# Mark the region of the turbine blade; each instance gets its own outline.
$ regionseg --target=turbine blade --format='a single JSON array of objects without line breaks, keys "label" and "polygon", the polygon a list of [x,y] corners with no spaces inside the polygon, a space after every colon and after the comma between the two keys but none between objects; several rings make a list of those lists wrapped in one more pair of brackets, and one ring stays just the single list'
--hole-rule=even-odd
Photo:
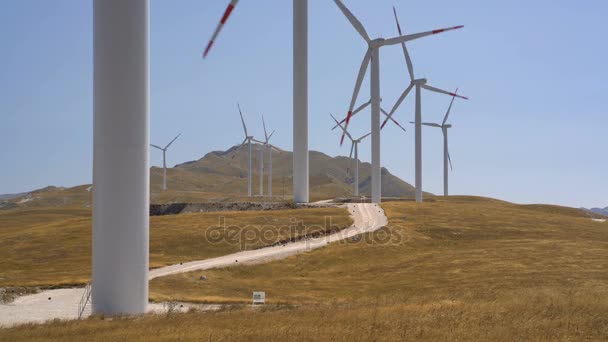
[{"label": "turbine blade", "polygon": [[351,145],[351,149],[350,151],[349,158],[352,158],[353,151],[354,151],[355,144],[354,140]]},{"label": "turbine blade", "polygon": [[361,105],[353,111],[353,115],[354,115],[358,113],[370,105],[372,101],[371,102],[371,98],[370,100]]},{"label": "turbine blade", "polygon": [[[352,112],[351,118],[357,114],[371,104],[371,100],[365,103],[364,103],[357,108]],[[332,126],[332,130],[333,130],[339,126],[339,124],[343,123],[347,120],[345,119],[347,118],[343,119],[333,127]]]},{"label": "turbine blade", "polygon": [[266,127],[265,124],[264,116],[262,114],[262,119],[263,123],[264,133],[266,141],[268,141],[269,137],[267,133]]},{"label": "turbine blade", "polygon": [[164,149],[156,145],[152,144],[149,145],[160,150],[162,150]]},{"label": "turbine blade", "polygon": [[[401,44],[404,55],[406,62],[411,81],[415,80],[413,66],[409,53],[405,44],[405,42],[402,42]],[[393,5],[393,10],[396,23],[399,35],[402,36],[402,32],[397,15],[395,7]]]},{"label": "turbine blade", "polygon": [[385,39],[382,43],[383,46],[389,45],[393,45],[407,42],[413,40],[440,33],[458,29],[465,27],[461,25],[459,26],[452,27],[440,29],[413,34],[400,36],[387,39]]},{"label": "turbine blade", "polygon": [[[456,96],[453,96],[452,98],[449,106],[443,121],[442,124],[443,126],[446,123],[452,107],[454,100]],[[454,93],[455,94],[457,94],[458,90],[458,88],[457,87]]]},{"label": "turbine blade", "polygon": [[335,122],[336,122],[336,126],[335,127],[341,126],[340,124],[344,121],[346,121],[344,120],[346,119],[342,120],[342,122],[338,122],[338,120],[333,116],[334,115],[330,113],[330,115]]},{"label": "turbine blade", "polygon": [[179,134],[167,145],[166,145],[165,149],[168,149],[174,141],[175,142],[181,135],[181,133]]},{"label": "turbine blade", "polygon": [[421,122],[421,125],[433,127],[441,128],[442,126],[436,123],[427,123],[423,122],[422,124]]},{"label": "turbine blade", "polygon": [[330,115],[341,129],[342,129],[343,132],[342,139],[344,138],[344,135],[348,136],[350,140],[353,140],[352,136],[350,134],[346,129],[340,122],[339,124],[337,120],[330,112]]},{"label": "turbine blade", "polygon": [[389,114],[381,126],[381,128],[383,128],[407,96],[413,87],[413,83],[410,83],[410,84],[401,95],[389,113]]},{"label": "turbine blade", "polygon": [[406,131],[404,127],[391,116],[389,118],[389,114],[382,108],[381,107],[381,112],[389,119],[405,132]]},{"label": "turbine blade", "polygon": [[203,54],[203,58],[206,58],[210,50],[227,20],[238,2],[238,0],[231,0],[224,13],[209,42]]},{"label": "turbine blade", "polygon": [[450,168],[453,172],[453,168],[451,158],[449,151],[448,152],[448,159],[450,167]]},{"label": "turbine blade", "polygon": [[334,0],[334,1],[339,8],[349,21],[351,24],[360,35],[364,38],[366,42],[370,42],[370,39],[364,27],[361,23],[345,5],[339,0]]},{"label": "turbine blade", "polygon": [[248,134],[246,126],[239,103],[237,103],[237,108],[238,106],[240,116],[242,123],[242,124],[246,138],[248,135]]},{"label": "turbine blade", "polygon": [[455,93],[450,92],[434,87],[424,84],[426,85],[421,85],[421,87],[427,90],[455,97],[458,97],[463,99],[468,100],[468,98],[457,94]]},{"label": "turbine blade", "polygon": [[[346,119],[344,130],[348,129],[347,128],[353,113],[353,109],[355,105],[361,86],[371,58],[371,49],[368,49],[363,59],[359,72],[351,101]],[[344,133],[342,136],[340,145],[342,145],[344,140]],[[334,1],[340,1],[336,0]]]},{"label": "turbine blade", "polygon": [[273,130],[269,136],[267,138],[267,142],[268,142],[275,132],[277,130]]},{"label": "turbine blade", "polygon": [[[361,87],[366,74],[369,63],[371,59],[371,49],[368,49],[362,61],[357,78],[354,90],[353,89],[353,94],[349,108],[349,112],[353,113],[352,112],[355,106],[356,101]],[[371,104],[371,98],[370,101]]]},{"label": "turbine blade", "polygon": [[356,140],[358,141],[359,141],[359,142],[363,140],[372,134],[371,132],[363,136]]}]

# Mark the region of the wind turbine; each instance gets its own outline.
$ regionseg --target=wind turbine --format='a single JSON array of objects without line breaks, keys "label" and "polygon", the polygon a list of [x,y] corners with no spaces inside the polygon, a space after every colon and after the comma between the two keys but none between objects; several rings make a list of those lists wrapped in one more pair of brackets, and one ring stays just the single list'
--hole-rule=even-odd
[{"label": "wind turbine", "polygon": [[166,184],[167,178],[167,177],[166,154],[167,150],[173,143],[175,141],[181,136],[181,132],[168,144],[163,148],[153,144],[149,144],[153,147],[158,149],[162,151],[163,155],[163,191],[167,191],[167,182]]},{"label": "wind turbine", "polygon": [[248,196],[251,197],[252,195],[252,140],[255,141],[254,137],[249,135],[247,129],[240,106],[237,102],[237,105],[239,112],[245,137],[243,141],[239,146],[240,147],[247,143],[248,147]]},{"label": "wind turbine", "polygon": [[[413,88],[415,87],[415,94],[416,98],[415,103],[415,176],[416,198],[416,202],[422,202],[422,128],[422,121],[421,117],[422,113],[421,92],[424,89],[434,92],[468,100],[468,98],[428,85],[426,79],[415,79],[413,65],[405,43],[401,42],[402,48],[410,78],[410,83],[400,96],[382,125],[382,128],[392,116]],[[399,34],[402,34],[401,28],[397,16],[395,8],[393,7],[394,16]],[[458,26],[451,29],[461,28],[464,26]]]},{"label": "wind turbine", "polygon": [[[356,101],[361,85],[369,64],[371,64],[370,80],[371,104],[372,168],[372,203],[380,203],[381,199],[380,160],[380,76],[379,68],[380,64],[380,48],[386,46],[404,43],[408,41],[447,31],[461,28],[462,26],[441,29],[414,34],[385,39],[379,38],[372,40],[361,23],[340,0],[333,0],[355,29],[367,43],[368,47],[367,51],[362,61],[347,116],[345,122],[344,129],[346,130],[351,119]],[[343,132],[341,144],[344,142],[345,133]]]},{"label": "wind turbine", "polygon": [[372,134],[371,132],[358,138],[359,139],[354,139],[341,123],[331,114],[330,115],[336,123],[343,131],[343,132],[351,141],[351,148],[349,156],[352,160],[354,150],[354,177],[353,192],[354,196],[359,196],[359,169],[358,148],[358,144],[367,137]]},{"label": "wind turbine", "polygon": [[[451,170],[452,170],[452,163],[448,147],[448,129],[453,126],[450,124],[446,124],[448,118],[455,98],[457,96],[453,96],[447,111],[441,124],[433,123],[429,123],[423,122],[422,125],[432,127],[441,128],[444,140],[443,143],[443,154],[444,188],[444,196],[448,196],[448,163]],[[455,94],[459,91],[456,89]]]},{"label": "wind turbine", "polygon": [[[308,137],[308,0],[293,0],[293,123],[293,197],[295,203],[309,203],[309,160]],[[239,0],[231,0],[224,13],[203,54],[203,59],[207,56],[224,25],[237,4]]]},{"label": "wind turbine", "polygon": [[[268,156],[269,160],[268,171],[268,196],[272,198],[272,151],[275,147],[268,142],[276,131],[274,130],[268,135],[266,127],[264,118],[262,115],[262,120],[264,131],[265,139],[262,143],[264,148],[262,150],[263,152],[265,147],[268,150]],[[262,164],[264,159],[262,153]],[[263,173],[261,173],[261,178],[263,177]],[[260,180],[260,184],[262,185],[262,180]]]}]

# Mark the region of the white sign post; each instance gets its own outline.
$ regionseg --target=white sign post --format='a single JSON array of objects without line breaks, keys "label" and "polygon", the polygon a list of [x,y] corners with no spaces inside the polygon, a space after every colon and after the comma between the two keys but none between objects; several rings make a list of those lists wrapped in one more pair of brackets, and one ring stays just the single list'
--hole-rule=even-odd
[{"label": "white sign post", "polygon": [[252,306],[254,306],[257,304],[265,305],[265,298],[266,297],[265,292],[253,292],[253,299]]}]

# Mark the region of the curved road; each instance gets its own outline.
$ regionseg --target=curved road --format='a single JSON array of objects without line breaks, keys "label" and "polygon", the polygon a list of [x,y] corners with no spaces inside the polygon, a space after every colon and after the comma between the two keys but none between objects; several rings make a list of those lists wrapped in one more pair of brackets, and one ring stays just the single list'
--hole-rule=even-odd
[{"label": "curved road", "polygon": [[[354,223],[350,227],[335,233],[321,237],[303,240],[287,244],[240,252],[215,258],[167,266],[149,271],[149,278],[152,279],[173,274],[228,266],[236,264],[249,263],[259,263],[282,258],[325,246],[330,243],[353,237],[360,234],[377,230],[388,224],[388,220],[383,211],[378,205],[366,203],[356,204],[346,204]],[[41,322],[52,319],[77,319],[77,312],[78,304],[84,292],[84,288],[72,288],[43,291],[37,294],[20,297],[10,304],[0,306],[0,326],[7,326],[24,323],[35,322]],[[163,311],[163,305],[150,303],[149,311]],[[90,314],[90,306],[85,312],[85,316]]]}]

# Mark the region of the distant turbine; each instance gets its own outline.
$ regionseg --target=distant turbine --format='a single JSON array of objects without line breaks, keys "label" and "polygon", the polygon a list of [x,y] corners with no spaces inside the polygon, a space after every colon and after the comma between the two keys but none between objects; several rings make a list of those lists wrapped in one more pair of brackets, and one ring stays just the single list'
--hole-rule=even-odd
[{"label": "distant turbine", "polygon": [[[443,129],[442,130],[444,140],[443,145],[443,158],[444,180],[444,196],[448,196],[448,163],[451,170],[452,170],[452,163],[448,147],[448,129],[453,126],[450,124],[446,124],[449,115],[455,98],[455,96],[453,96],[447,111],[441,124],[433,123],[427,123],[423,122],[422,125],[439,128]],[[458,89],[456,89],[455,94],[457,93]]]},{"label": "distant turbine", "polygon": [[245,137],[243,141],[239,146],[240,147],[247,143],[248,147],[248,196],[251,197],[252,195],[252,143],[251,145],[252,140],[256,141],[253,136],[248,135],[247,127],[246,126],[241,109],[239,104],[237,102],[237,105],[239,112]]},{"label": "distant turbine", "polygon": [[[372,203],[380,203],[381,199],[380,138],[380,59],[380,48],[385,46],[399,44],[408,41],[432,35],[451,30],[461,28],[460,26],[445,29],[441,29],[420,33],[404,36],[400,36],[388,39],[380,38],[372,40],[361,23],[340,0],[333,0],[351,24],[366,42],[368,46],[367,51],[363,59],[358,75],[351,102],[344,125],[344,129],[347,129],[353,113],[354,106],[369,64],[371,64],[370,79],[371,105],[372,159],[372,180],[371,184],[372,192]],[[345,136],[344,132],[341,139],[341,145]]]},{"label": "distant turbine", "polygon": [[[265,123],[264,117],[262,115],[262,121],[264,130],[264,134],[265,138],[264,142],[260,142],[263,144],[262,153],[266,148],[268,151],[269,164],[268,167],[268,196],[272,198],[272,150],[274,149],[278,151],[274,146],[269,143],[269,141],[275,132],[275,129],[269,135],[266,128]],[[262,187],[262,181],[263,173],[261,173],[260,190]],[[263,165],[264,157],[263,153],[261,160]],[[259,191],[262,192],[262,190]]]},{"label": "distant turbine", "polygon": [[166,153],[167,149],[171,146],[171,144],[181,136],[181,132],[168,144],[163,148],[153,144],[151,144],[151,146],[158,149],[162,151],[163,155],[163,191],[167,191],[167,174],[166,157]]},{"label": "distant turbine", "polygon": [[[292,0],[293,20],[293,55],[293,170],[293,200],[297,203],[309,203],[309,162],[308,133],[308,33],[308,0]],[[223,14],[203,54],[203,59],[207,56],[223,27],[234,10],[239,0],[231,0]]]},{"label": "distant turbine", "polygon": [[371,132],[355,140],[340,122],[331,114],[330,115],[337,124],[343,131],[343,132],[351,141],[351,148],[349,156],[352,160],[354,150],[354,173],[353,196],[359,196],[359,169],[358,148],[358,144],[367,137],[372,134]]},{"label": "distant turbine", "polygon": [[[422,116],[421,90],[423,89],[468,100],[468,98],[427,85],[427,79],[415,79],[413,65],[405,43],[401,42],[402,48],[404,55],[410,78],[410,84],[401,95],[389,113],[382,125],[382,128],[396,111],[412,89],[416,87],[415,116],[415,176],[416,198],[416,202],[422,202],[423,199],[422,186],[422,121],[421,114]],[[398,31],[401,36],[402,33],[401,29],[394,6],[393,10]],[[464,26],[457,26],[451,29],[461,28]]]}]

